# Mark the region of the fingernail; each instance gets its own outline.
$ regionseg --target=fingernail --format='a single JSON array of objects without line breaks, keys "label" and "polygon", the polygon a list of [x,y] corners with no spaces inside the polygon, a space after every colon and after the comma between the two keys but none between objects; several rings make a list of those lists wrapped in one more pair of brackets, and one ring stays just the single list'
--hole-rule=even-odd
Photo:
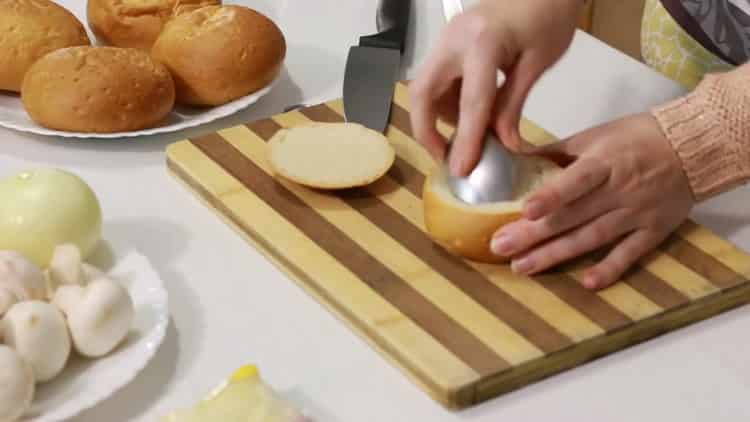
[{"label": "fingernail", "polygon": [[511,270],[516,273],[521,274],[526,274],[533,270],[534,266],[533,260],[529,257],[525,257],[518,260],[513,261],[511,264]]},{"label": "fingernail", "polygon": [[532,219],[536,219],[541,217],[544,212],[543,205],[540,201],[536,200],[531,200],[533,201],[528,202],[524,208],[525,213],[527,218]]},{"label": "fingernail", "polygon": [[502,233],[492,239],[491,244],[491,249],[494,254],[499,255],[503,255],[512,253],[513,244],[513,240],[510,234]]},{"label": "fingernail", "polygon": [[598,275],[594,274],[586,274],[582,282],[584,286],[585,287],[589,289],[593,289],[597,288],[600,284],[601,279]]}]

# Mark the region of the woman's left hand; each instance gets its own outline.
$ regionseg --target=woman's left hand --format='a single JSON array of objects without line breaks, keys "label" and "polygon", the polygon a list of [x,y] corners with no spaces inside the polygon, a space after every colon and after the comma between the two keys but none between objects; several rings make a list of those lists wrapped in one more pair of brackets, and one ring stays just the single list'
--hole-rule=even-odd
[{"label": "woman's left hand", "polygon": [[586,288],[603,288],[615,282],[640,258],[652,250],[683,222],[694,204],[694,198],[680,161],[653,116],[643,112],[580,133],[565,141],[541,149],[542,154],[564,155],[573,161],[561,173],[530,194],[525,202],[522,219],[499,230],[492,239],[492,249],[496,254],[511,257],[514,271],[525,274],[534,274],[567,260],[614,243],[606,258],[584,271],[582,282]]}]

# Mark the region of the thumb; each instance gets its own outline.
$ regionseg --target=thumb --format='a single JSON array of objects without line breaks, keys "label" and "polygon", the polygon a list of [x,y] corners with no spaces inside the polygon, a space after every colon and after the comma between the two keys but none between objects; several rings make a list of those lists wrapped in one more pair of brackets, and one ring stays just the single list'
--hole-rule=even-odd
[{"label": "thumb", "polygon": [[520,130],[520,122],[524,105],[530,90],[546,69],[543,61],[537,59],[533,53],[526,52],[519,57],[508,76],[503,86],[499,88],[499,92],[495,106],[495,116],[494,129],[506,147],[516,152],[523,153],[529,152],[534,148],[521,137]]}]

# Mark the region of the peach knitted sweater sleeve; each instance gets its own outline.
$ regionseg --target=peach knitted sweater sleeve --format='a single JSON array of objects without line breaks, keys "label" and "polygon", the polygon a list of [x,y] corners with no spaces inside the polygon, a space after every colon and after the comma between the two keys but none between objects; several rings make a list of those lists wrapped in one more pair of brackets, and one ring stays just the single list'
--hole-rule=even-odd
[{"label": "peach knitted sweater sleeve", "polygon": [[654,108],[651,111],[680,159],[696,200],[702,201],[750,181],[750,64],[745,64],[725,73],[706,75],[698,86],[687,95]]}]

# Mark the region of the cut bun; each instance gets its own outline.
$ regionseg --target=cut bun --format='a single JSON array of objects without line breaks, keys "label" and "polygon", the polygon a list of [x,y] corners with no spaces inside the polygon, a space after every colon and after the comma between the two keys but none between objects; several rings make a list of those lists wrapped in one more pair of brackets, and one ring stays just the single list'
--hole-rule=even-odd
[{"label": "cut bun", "polygon": [[167,69],[141,50],[110,47],[71,47],[50,53],[35,63],[24,78],[22,93],[23,104],[30,117],[40,125],[57,130],[105,133],[136,130],[152,127],[164,119],[173,108],[175,95],[173,82]]},{"label": "cut bun", "polygon": [[475,261],[487,263],[500,263],[507,262],[507,258],[494,255],[490,249],[490,242],[494,233],[503,226],[519,219],[525,197],[544,181],[558,173],[561,169],[556,163],[540,157],[515,155],[519,173],[514,191],[514,201],[473,205],[463,202],[454,195],[449,186],[447,170],[438,166],[426,179],[423,191],[423,203],[425,224],[429,237],[452,254]]},{"label": "cut bun", "polygon": [[285,178],[300,184],[319,189],[343,189],[367,185],[382,177],[394,163],[395,151],[384,134],[354,123],[317,123],[288,129],[282,129],[268,142],[270,163],[275,172]]},{"label": "cut bun", "polygon": [[267,17],[249,8],[240,6],[208,6],[180,15],[169,21],[153,46],[152,55],[168,67],[175,80],[178,103],[196,106],[217,106],[250,94],[266,86],[274,80],[279,73],[286,53],[286,43],[281,30]]},{"label": "cut bun", "polygon": [[0,0],[0,90],[19,92],[25,74],[34,62],[48,53],[60,48],[83,45],[90,45],[90,41],[82,24],[74,15],[64,8],[48,0]]},{"label": "cut bun", "polygon": [[204,6],[221,4],[221,0],[87,0],[87,20],[92,31],[99,41],[105,44],[113,46],[149,50],[163,29],[165,24],[176,15]]}]

